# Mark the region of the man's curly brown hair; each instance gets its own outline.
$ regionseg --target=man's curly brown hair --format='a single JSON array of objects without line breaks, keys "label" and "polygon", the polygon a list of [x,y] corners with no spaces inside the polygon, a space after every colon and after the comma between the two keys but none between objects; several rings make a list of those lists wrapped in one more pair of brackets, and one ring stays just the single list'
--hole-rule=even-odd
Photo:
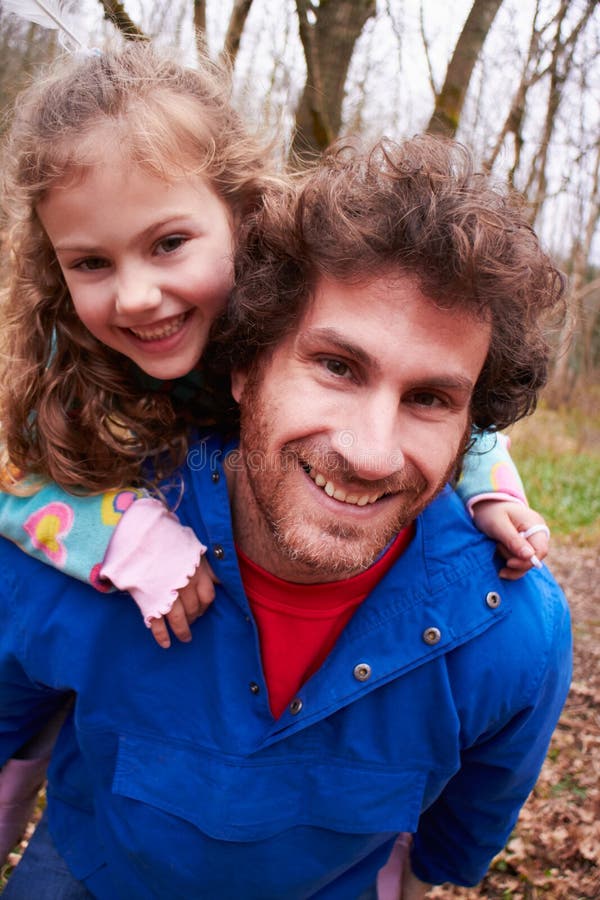
[{"label": "man's curly brown hair", "polygon": [[490,349],[472,397],[471,420],[476,428],[502,429],[534,410],[539,391],[546,381],[549,350],[543,325],[551,312],[558,321],[563,312],[564,278],[544,251],[525,216],[520,199],[475,170],[471,153],[458,143],[424,135],[399,144],[382,140],[365,153],[347,144],[333,149],[282,201],[267,206],[262,214],[248,221],[236,264],[235,287],[226,316],[215,324],[215,359],[248,370],[294,329],[307,308],[322,277],[359,284],[390,275],[415,277],[423,294],[439,307],[463,310],[492,324]]}]

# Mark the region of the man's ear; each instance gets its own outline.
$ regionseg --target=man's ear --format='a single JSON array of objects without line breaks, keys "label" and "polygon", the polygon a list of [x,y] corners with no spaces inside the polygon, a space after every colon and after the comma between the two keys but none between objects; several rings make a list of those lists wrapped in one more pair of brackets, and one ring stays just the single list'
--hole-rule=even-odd
[{"label": "man's ear", "polygon": [[235,401],[239,404],[244,390],[248,375],[247,371],[238,369],[233,371],[231,375],[231,392]]}]

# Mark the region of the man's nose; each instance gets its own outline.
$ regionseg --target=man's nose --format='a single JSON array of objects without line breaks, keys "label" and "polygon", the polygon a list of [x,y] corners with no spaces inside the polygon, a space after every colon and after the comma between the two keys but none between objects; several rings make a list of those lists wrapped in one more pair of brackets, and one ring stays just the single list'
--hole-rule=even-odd
[{"label": "man's nose", "polygon": [[398,419],[397,405],[391,408],[389,404],[380,404],[368,409],[359,405],[355,413],[345,426],[336,430],[332,439],[332,449],[345,459],[350,470],[357,476],[367,480],[374,480],[388,477],[396,473],[404,467],[405,462]]},{"label": "man's nose", "polygon": [[115,306],[117,313],[125,315],[130,315],[152,310],[158,307],[162,300],[162,291],[153,278],[140,267],[131,267],[131,269],[118,275],[116,287]]}]

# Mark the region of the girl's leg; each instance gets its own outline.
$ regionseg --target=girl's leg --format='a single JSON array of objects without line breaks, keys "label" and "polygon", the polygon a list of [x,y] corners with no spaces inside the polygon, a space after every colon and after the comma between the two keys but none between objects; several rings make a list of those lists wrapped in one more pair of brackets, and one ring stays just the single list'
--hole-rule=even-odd
[{"label": "girl's leg", "polygon": [[383,868],[379,870],[377,881],[377,894],[378,900],[397,900],[400,896],[404,865],[410,848],[411,836],[408,834],[402,834],[397,838],[387,863]]},{"label": "girl's leg", "polygon": [[57,735],[72,705],[72,700],[70,696],[66,703],[46,724],[43,729],[0,769],[0,865],[22,836],[33,811],[37,795],[45,780],[47,767]]}]

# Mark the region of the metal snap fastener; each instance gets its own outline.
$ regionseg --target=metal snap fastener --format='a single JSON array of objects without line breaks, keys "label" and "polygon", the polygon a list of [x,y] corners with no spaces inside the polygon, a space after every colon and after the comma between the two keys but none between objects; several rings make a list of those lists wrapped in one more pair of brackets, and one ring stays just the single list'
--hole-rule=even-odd
[{"label": "metal snap fastener", "polygon": [[496,591],[491,591],[487,593],[485,600],[487,606],[491,609],[495,609],[500,606],[501,602],[501,597]]},{"label": "metal snap fastener", "polygon": [[441,631],[436,627],[428,627],[423,633],[422,637],[425,643],[429,645],[434,645],[438,643],[441,639]]},{"label": "metal snap fastener", "polygon": [[259,693],[260,689],[259,685],[255,682],[250,682],[249,686],[251,693],[255,695]]},{"label": "metal snap fastener", "polygon": [[219,560],[221,560],[225,557],[225,553],[224,548],[220,545],[218,544],[213,546],[213,553],[215,557]]},{"label": "metal snap fastener", "polygon": [[369,679],[371,675],[372,671],[370,665],[366,663],[360,663],[355,666],[353,670],[353,674],[356,680],[363,682]]},{"label": "metal snap fastener", "polygon": [[217,471],[213,471],[211,474],[211,479],[213,483],[218,483],[220,479],[220,473]]},{"label": "metal snap fastener", "polygon": [[301,710],[303,706],[303,701],[299,698],[294,698],[291,702],[289,706],[289,710],[292,715],[297,715]]}]

